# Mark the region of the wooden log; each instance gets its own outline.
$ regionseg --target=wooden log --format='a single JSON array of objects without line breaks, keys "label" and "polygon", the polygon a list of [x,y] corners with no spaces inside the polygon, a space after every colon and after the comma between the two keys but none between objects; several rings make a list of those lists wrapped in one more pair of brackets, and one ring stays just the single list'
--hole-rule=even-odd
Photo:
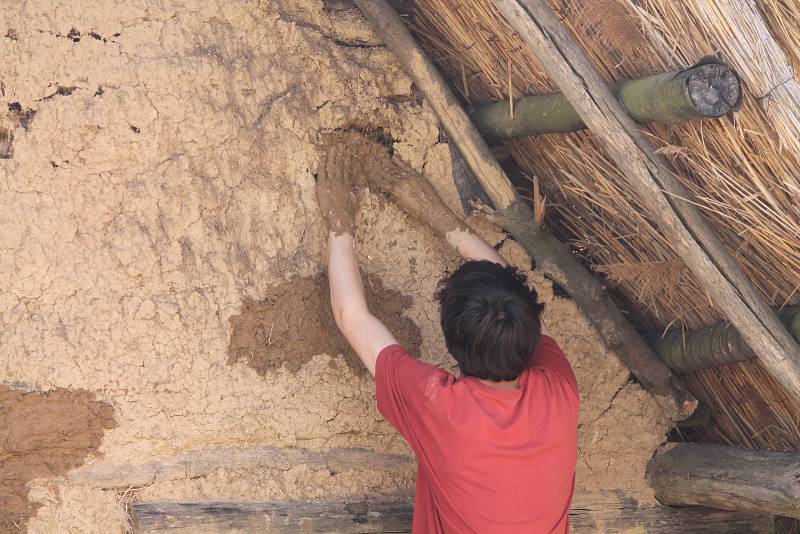
[{"label": "wooden log", "polygon": [[669,443],[660,449],[649,464],[647,477],[660,502],[672,505],[700,505],[723,509],[753,512],[800,518],[800,452],[778,452],[689,443]]},{"label": "wooden log", "polygon": [[193,534],[243,532],[241,533],[260,532],[291,533],[326,532],[339,534],[389,532],[410,532],[413,509],[413,496],[408,494],[399,494],[390,496],[376,496],[318,501],[226,502],[142,502],[132,505],[131,517],[135,533],[154,533],[161,532]]},{"label": "wooden log", "polygon": [[[451,155],[452,174],[454,183],[458,192],[461,205],[465,215],[469,215],[473,209],[473,202],[478,201],[488,207],[492,208],[493,204],[480,183],[465,161],[456,144],[452,142],[448,142]],[[445,139],[447,134],[442,134]]]},{"label": "wooden log", "polygon": [[[683,372],[722,366],[753,359],[757,356],[744,341],[733,325],[726,321],[722,321],[693,331],[672,330],[666,333],[654,332],[646,337],[648,343],[659,356],[671,369]],[[775,312],[794,338],[800,342],[800,306],[789,306]]]},{"label": "wooden log", "polygon": [[322,450],[312,450],[300,448],[280,448],[260,446],[244,448],[220,448],[196,450],[139,464],[121,464],[91,463],[69,473],[67,478],[73,483],[86,484],[107,489],[146,485],[152,483],[203,476],[217,469],[234,468],[286,468],[297,465],[333,469],[339,471],[350,469],[395,472],[414,469],[417,463],[415,457],[396,454],[385,454],[362,448],[341,448]]},{"label": "wooden log", "polygon": [[[132,505],[131,514],[134,531],[139,533],[204,534],[240,532],[308,533],[321,532],[341,534],[386,532],[407,533],[411,531],[413,497],[407,493],[390,495],[319,501],[243,503],[232,502],[139,502]],[[772,517],[764,514],[738,513],[698,507],[684,508],[667,507],[639,502],[634,498],[621,492],[610,491],[602,494],[577,494],[570,513],[571,531],[575,534],[594,534],[606,532],[630,532],[660,534],[717,534],[724,532],[763,534],[774,532]]]},{"label": "wooden log", "polygon": [[437,115],[448,136],[452,140],[494,204],[498,220],[519,241],[541,269],[567,291],[599,333],[608,348],[615,351],[644,388],[658,400],[669,417],[679,421],[692,413],[697,403],[680,381],[659,359],[623,315],[597,279],[580,264],[568,247],[536,224],[531,208],[519,196],[450,88],[413,38],[398,15],[385,0],[354,0],[370,22],[374,30],[394,53],[403,67]]},{"label": "wooden log", "polygon": [[634,187],[640,200],[676,252],[742,336],[774,378],[782,384],[790,396],[800,403],[800,346],[770,309],[735,260],[699,213],[688,192],[667,167],[666,163],[613,95],[583,52],[545,0],[499,0],[495,3],[511,25],[529,46],[590,129],[596,139]]},{"label": "wooden log", "polygon": [[[710,63],[679,71],[669,72],[635,80],[620,81],[610,85],[611,91],[637,123],[658,122],[672,124],[694,120],[720,117],[735,109],[741,97],[740,79],[732,68],[717,63]],[[480,132],[491,141],[541,134],[573,132],[587,127],[577,112],[562,93],[526,96],[514,100],[514,117],[510,116],[508,100],[472,106],[466,110]]]}]

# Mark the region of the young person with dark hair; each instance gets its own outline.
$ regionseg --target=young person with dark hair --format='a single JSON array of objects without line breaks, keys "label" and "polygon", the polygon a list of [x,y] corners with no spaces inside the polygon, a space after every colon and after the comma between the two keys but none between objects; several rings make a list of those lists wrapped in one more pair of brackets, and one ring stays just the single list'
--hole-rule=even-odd
[{"label": "young person with dark hair", "polygon": [[[376,380],[378,410],[407,440],[418,459],[413,533],[568,533],[569,511],[573,490],[577,448],[578,386],[570,365],[540,319],[543,308],[524,276],[508,265],[495,249],[474,233],[443,203],[429,183],[403,164],[391,162],[387,156],[370,158],[366,164],[355,161],[352,147],[343,142],[331,142],[318,170],[317,199],[329,229],[328,252],[331,301],[337,325]],[[367,307],[355,252],[353,184],[363,179],[388,194],[398,205],[442,235],[467,261],[441,281],[437,296],[447,348],[458,364],[460,377],[411,357]]]}]

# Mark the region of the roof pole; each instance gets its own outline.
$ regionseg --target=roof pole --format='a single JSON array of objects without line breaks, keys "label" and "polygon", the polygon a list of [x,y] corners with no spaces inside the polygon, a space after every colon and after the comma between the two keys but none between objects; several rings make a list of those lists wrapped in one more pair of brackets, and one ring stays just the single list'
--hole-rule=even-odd
[{"label": "roof pole", "polygon": [[694,205],[690,195],[615,97],[585,54],[545,0],[496,0],[497,7],[534,53],[589,128],[593,135],[636,190],[640,201],[678,255],[709,294],[717,307],[722,310],[773,377],[782,384],[790,396],[800,403],[800,346],[772,311]]}]

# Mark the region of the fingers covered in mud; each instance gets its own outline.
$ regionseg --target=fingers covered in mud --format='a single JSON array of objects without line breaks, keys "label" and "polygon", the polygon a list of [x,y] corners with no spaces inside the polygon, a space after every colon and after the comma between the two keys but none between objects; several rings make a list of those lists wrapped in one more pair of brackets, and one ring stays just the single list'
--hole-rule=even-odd
[{"label": "fingers covered in mud", "polygon": [[326,144],[323,148],[324,152],[319,164],[316,191],[317,199],[320,209],[330,231],[337,235],[348,233],[353,236],[356,207],[356,201],[352,181],[352,174],[350,167],[351,156],[345,147],[338,140]]},{"label": "fingers covered in mud", "polygon": [[333,146],[340,150],[343,165],[343,171],[347,172],[352,185],[357,189],[367,187],[376,187],[379,182],[378,177],[388,171],[394,164],[385,147],[363,135],[353,132],[336,132],[324,136],[321,143],[323,150]]}]

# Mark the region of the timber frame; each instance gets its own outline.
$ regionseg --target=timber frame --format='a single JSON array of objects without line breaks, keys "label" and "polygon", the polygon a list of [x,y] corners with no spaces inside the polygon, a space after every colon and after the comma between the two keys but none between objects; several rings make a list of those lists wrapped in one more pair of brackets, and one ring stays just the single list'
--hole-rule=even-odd
[{"label": "timber frame", "polygon": [[[721,321],[693,331],[672,330],[668,332],[654,332],[646,336],[651,347],[671,369],[682,372],[719,367],[753,359],[757,357],[743,340],[738,331],[728,321]],[[789,306],[774,310],[780,320],[784,323],[793,337],[800,342],[800,306]]]},{"label": "timber frame", "polygon": [[664,158],[657,153],[652,145],[611,92],[585,54],[545,0],[497,0],[496,5],[511,25],[528,45],[592,132],[594,136],[636,190],[640,201],[672,245],[674,250],[704,287],[714,302],[725,314],[770,373],[786,390],[793,399],[800,402],[800,346],[769,307],[691,201],[691,196],[670,170]]},{"label": "timber frame", "polygon": [[631,372],[662,406],[667,416],[675,420],[682,420],[693,412],[698,404],[679,379],[657,356],[619,310],[601,283],[579,263],[566,244],[559,241],[537,223],[531,208],[517,193],[473,123],[437,69],[426,56],[394,9],[384,0],[353,0],[371,23],[375,32],[395,55],[436,114],[445,130],[488,195],[496,209],[495,218],[517,239],[545,273],[564,287],[598,331],[608,348],[616,352]]},{"label": "timber frame", "polygon": [[[736,525],[736,532],[771,532],[771,514],[800,515],[800,453],[755,451],[730,447],[692,444],[667,444],[660,449],[648,467],[648,478],[662,504],[691,505],[687,508],[660,506],[649,500],[641,501],[621,491],[576,494],[571,513],[574,532],[592,532],[599,523],[616,529],[637,528],[652,533],[731,532],[724,525]],[[409,532],[413,497],[409,492],[387,495],[363,495],[317,501],[228,502],[182,502],[164,501],[135,503],[131,507],[133,521],[139,532],[228,532],[234,527],[257,532],[264,525],[265,517],[270,519],[270,532]],[[173,480],[202,477],[221,469],[266,469],[302,465],[337,471],[348,470],[370,470],[399,475],[415,470],[416,461],[412,456],[382,453],[360,448],[339,448],[324,450],[255,446],[246,448],[221,448],[197,450],[138,464],[89,463],[68,474],[69,483],[120,491]],[[704,506],[727,509],[732,511],[713,510]]]},{"label": "timber frame", "polygon": [[[141,502],[131,505],[131,516],[134,532],[155,534],[162,533],[222,534],[232,532],[306,533],[319,532],[342,534],[383,533],[411,533],[413,495],[401,493],[392,495],[354,496],[348,499],[333,499],[321,501],[237,502]],[[597,534],[599,526],[608,532],[632,531],[653,534],[717,534],[721,532],[764,534],[774,532],[772,516],[762,514],[724,511],[698,507],[683,508],[659,506],[653,503],[645,503],[619,492],[601,494],[576,494],[570,514],[571,532],[578,534]]]}]

